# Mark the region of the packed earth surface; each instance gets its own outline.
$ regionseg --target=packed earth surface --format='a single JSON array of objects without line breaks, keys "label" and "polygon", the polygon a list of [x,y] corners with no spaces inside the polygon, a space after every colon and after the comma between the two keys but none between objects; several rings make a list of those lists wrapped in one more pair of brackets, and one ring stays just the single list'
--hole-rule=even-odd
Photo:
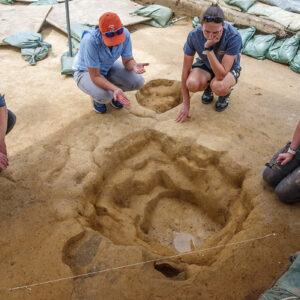
[{"label": "packed earth surface", "polygon": [[[193,93],[191,100],[191,117],[181,124],[175,122],[181,106],[180,82],[184,43],[191,28],[191,20],[186,19],[164,29],[140,25],[130,26],[134,56],[137,62],[150,63],[144,75],[146,84],[139,92],[127,92],[132,104],[118,111],[109,106],[107,114],[101,115],[93,111],[90,98],[79,90],[71,76],[61,76],[60,56],[67,50],[67,36],[49,26],[44,28],[42,34],[45,41],[52,44],[52,49],[47,58],[32,66],[21,59],[20,51],[8,46],[2,47],[0,53],[1,93],[5,93],[7,105],[17,116],[17,125],[6,138],[10,165],[0,176],[0,299],[103,299],[107,300],[130,299],[162,299],[247,300],[256,299],[289,267],[288,256],[300,250],[300,205],[285,205],[276,198],[273,190],[262,181],[263,166],[292,136],[300,115],[299,76],[286,66],[266,60],[260,61],[243,55],[241,76],[231,95],[229,108],[220,113],[215,111],[214,104],[207,105],[201,104],[201,93]],[[27,288],[14,288],[35,285]]]}]

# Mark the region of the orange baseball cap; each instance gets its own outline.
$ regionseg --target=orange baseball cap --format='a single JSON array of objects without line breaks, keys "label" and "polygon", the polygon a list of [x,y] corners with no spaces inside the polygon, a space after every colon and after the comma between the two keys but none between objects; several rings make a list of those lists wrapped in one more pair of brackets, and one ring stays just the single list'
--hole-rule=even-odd
[{"label": "orange baseball cap", "polygon": [[[122,22],[121,21],[118,15],[112,12],[107,12],[102,15],[99,19],[99,29],[103,38],[105,44],[109,47],[116,46],[124,42],[125,38],[124,29],[122,30],[118,30],[122,28],[123,28]],[[110,37],[104,34],[109,32],[112,32],[114,36]]]}]

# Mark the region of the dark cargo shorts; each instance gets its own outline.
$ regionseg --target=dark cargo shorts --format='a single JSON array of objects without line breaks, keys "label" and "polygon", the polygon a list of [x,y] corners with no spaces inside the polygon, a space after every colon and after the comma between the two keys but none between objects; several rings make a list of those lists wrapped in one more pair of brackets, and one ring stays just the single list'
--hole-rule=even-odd
[{"label": "dark cargo shorts", "polygon": [[[208,72],[211,76],[211,81],[215,76],[215,75],[212,70],[207,67],[202,61],[198,60],[192,65],[192,69],[196,68],[200,68]],[[238,80],[238,79],[240,75],[240,70],[235,69],[231,69],[230,72],[234,77],[237,84]]]}]

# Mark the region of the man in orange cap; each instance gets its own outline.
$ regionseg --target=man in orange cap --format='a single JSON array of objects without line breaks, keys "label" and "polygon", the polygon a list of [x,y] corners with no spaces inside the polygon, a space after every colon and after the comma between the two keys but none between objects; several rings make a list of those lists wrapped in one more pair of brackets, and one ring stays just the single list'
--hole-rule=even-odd
[{"label": "man in orange cap", "polygon": [[[115,108],[122,108],[124,104],[129,106],[130,102],[125,93],[127,91],[140,89],[144,85],[144,80],[141,74],[145,72],[145,67],[149,63],[137,63],[132,56],[132,46],[129,31],[124,27],[118,15],[112,12],[107,12],[102,15],[99,20],[99,29],[96,29],[84,32],[80,44],[80,49],[75,59],[73,67],[74,71],[74,79],[80,89],[87,94],[91,96],[93,100],[94,110],[99,113],[106,113],[106,103],[110,103]],[[120,56],[123,62],[117,60]]]}]

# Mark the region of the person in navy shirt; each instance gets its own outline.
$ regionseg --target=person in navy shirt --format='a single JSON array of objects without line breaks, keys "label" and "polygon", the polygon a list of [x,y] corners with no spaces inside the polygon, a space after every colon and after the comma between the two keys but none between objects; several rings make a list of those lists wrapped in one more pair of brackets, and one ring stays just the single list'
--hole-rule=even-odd
[{"label": "person in navy shirt", "polygon": [[5,136],[11,131],[14,126],[16,121],[16,117],[11,111],[7,109],[5,100],[4,95],[0,95],[0,172],[8,167],[9,163],[7,154],[7,150],[5,140]]},{"label": "person in navy shirt", "polygon": [[[220,112],[226,109],[232,87],[236,84],[241,71],[240,60],[240,52],[242,48],[242,40],[240,35],[236,29],[228,23],[224,22],[224,14],[221,8],[216,4],[212,4],[204,13],[201,24],[191,31],[184,46],[184,60],[182,72],[182,82],[183,102],[182,107],[178,116],[175,122],[182,122],[189,116],[190,104],[190,97],[189,92],[193,92],[204,91],[202,98],[202,103],[207,104],[212,102],[214,97],[213,93],[219,96],[215,104],[215,109]],[[194,57],[197,52],[198,57],[193,65]]]},{"label": "person in navy shirt", "polygon": [[[141,74],[145,72],[145,67],[149,63],[137,63],[132,56],[132,47],[129,30],[124,28],[118,15],[111,12],[102,15],[99,20],[99,29],[96,29],[84,32],[80,44],[80,49],[74,61],[73,68],[73,77],[79,88],[93,99],[94,110],[99,113],[106,113],[106,103],[110,103],[115,108],[122,108],[124,104],[129,106],[130,102],[124,91],[136,90],[141,88],[144,84],[144,80]],[[121,57],[122,62],[117,59]]]}]

